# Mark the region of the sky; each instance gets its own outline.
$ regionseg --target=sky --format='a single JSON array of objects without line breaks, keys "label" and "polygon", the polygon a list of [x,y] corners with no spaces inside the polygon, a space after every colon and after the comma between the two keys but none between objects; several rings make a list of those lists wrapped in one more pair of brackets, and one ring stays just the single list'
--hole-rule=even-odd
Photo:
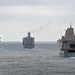
[{"label": "sky", "polygon": [[65,34],[65,30],[69,27],[70,27],[70,21],[71,23],[73,28],[75,28],[75,0],[0,0],[0,31],[1,41],[22,41],[23,37],[26,37],[28,32],[31,32],[31,36],[35,38],[35,41],[57,41],[60,37],[61,39],[61,36]]}]

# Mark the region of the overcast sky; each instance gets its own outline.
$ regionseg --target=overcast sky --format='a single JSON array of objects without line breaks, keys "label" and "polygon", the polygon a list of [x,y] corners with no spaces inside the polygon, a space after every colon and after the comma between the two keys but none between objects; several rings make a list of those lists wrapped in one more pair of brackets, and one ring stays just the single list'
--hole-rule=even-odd
[{"label": "overcast sky", "polygon": [[72,27],[75,28],[75,0],[0,0],[0,35],[2,39],[0,40],[5,41],[22,41],[22,38],[26,36],[27,36],[27,32],[29,32],[30,31],[32,36],[35,37],[35,41],[57,41],[63,34],[64,36],[65,30],[66,29],[70,26],[70,22],[72,23]]}]

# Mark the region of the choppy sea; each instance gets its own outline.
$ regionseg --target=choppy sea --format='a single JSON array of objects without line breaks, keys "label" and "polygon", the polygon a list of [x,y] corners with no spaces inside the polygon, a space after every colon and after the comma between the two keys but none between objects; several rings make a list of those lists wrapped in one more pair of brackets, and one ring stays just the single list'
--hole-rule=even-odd
[{"label": "choppy sea", "polygon": [[75,75],[75,58],[63,58],[59,57],[59,47],[57,43],[55,42],[36,42],[35,44],[35,48],[31,49],[25,49],[22,44],[21,42],[1,42],[0,45],[0,75]]}]

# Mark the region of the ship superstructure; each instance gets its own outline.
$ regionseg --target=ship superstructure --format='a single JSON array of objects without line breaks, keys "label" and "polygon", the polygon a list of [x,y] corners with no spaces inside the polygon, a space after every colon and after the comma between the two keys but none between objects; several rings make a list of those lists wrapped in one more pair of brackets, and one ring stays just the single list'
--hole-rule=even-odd
[{"label": "ship superstructure", "polygon": [[60,46],[60,50],[59,54],[60,56],[69,57],[75,57],[75,41],[74,28],[71,27],[71,24],[69,29],[68,27],[65,33],[65,36],[62,36],[62,38],[58,40],[59,46]]},{"label": "ship superstructure", "polygon": [[28,32],[28,36],[23,38],[23,42],[24,48],[34,48],[34,39],[35,38],[31,37],[30,32]]}]

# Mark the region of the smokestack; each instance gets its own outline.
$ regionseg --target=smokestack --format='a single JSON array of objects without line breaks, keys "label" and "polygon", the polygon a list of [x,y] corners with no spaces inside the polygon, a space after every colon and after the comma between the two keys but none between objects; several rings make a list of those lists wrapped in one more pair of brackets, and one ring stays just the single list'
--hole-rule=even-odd
[{"label": "smokestack", "polygon": [[28,32],[28,37],[30,37],[30,32]]}]

